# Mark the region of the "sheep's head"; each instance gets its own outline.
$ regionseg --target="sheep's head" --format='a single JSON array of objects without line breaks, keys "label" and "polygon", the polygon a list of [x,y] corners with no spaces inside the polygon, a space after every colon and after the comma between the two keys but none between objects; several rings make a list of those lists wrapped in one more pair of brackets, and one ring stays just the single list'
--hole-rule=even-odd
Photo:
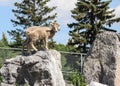
[{"label": "sheep's head", "polygon": [[60,30],[59,27],[60,26],[56,21],[52,23],[51,22],[52,29],[56,32]]}]

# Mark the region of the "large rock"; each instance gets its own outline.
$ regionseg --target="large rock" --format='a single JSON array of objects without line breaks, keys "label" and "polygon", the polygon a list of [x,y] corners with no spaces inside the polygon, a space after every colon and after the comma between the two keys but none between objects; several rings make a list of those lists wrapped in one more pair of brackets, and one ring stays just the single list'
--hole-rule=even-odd
[{"label": "large rock", "polygon": [[95,81],[100,83],[107,84],[109,86],[120,86],[120,44],[119,37],[117,33],[111,32],[106,31],[106,32],[101,33],[98,35],[97,36],[89,52],[88,53],[86,60],[85,60],[83,72],[84,72],[86,82],[89,84],[91,81]]},{"label": "large rock", "polygon": [[7,59],[4,63],[1,69],[0,70],[1,75],[2,73],[3,79],[4,77],[2,84],[1,82],[1,86],[15,86],[16,83],[20,85],[21,86],[26,83],[27,85],[32,86],[65,86],[65,81],[64,83],[63,76],[61,70],[61,57],[60,53],[54,50],[50,50],[46,51],[40,51],[33,55],[29,56],[22,56],[20,55],[16,57],[11,59]]},{"label": "large rock", "polygon": [[107,86],[107,85],[96,82],[92,81],[92,83],[91,81],[89,85],[86,86]]}]

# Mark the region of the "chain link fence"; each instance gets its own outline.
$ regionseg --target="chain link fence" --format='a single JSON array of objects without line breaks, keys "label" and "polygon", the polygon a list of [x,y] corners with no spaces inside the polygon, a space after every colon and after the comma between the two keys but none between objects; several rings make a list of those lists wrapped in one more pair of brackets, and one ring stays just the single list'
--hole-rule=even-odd
[{"label": "chain link fence", "polygon": [[[64,77],[65,80],[68,80],[68,78],[74,71],[75,73],[75,69],[76,70],[80,71],[81,75],[83,72],[83,65],[85,58],[86,54],[85,53],[81,53],[71,52],[59,51],[61,54],[62,69],[62,70]],[[21,55],[23,53],[21,51],[23,50],[20,48],[14,48],[0,47],[0,63],[1,65],[4,61],[6,59],[14,57],[17,55]]]}]

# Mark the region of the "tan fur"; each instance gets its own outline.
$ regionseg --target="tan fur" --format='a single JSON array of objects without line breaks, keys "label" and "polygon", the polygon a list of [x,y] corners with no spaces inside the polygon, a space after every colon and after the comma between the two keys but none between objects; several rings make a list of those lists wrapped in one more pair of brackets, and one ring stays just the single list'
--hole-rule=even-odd
[{"label": "tan fur", "polygon": [[26,33],[26,40],[24,44],[23,42],[23,49],[24,51],[24,46],[27,45],[28,51],[30,54],[30,47],[31,47],[36,51],[38,51],[36,47],[34,46],[34,42],[35,44],[37,40],[38,41],[44,40],[45,42],[45,49],[48,50],[48,39],[53,37],[55,34],[59,29],[58,26],[59,28],[59,24],[55,22],[51,24],[51,28],[47,27],[33,26],[28,28],[25,33]]}]

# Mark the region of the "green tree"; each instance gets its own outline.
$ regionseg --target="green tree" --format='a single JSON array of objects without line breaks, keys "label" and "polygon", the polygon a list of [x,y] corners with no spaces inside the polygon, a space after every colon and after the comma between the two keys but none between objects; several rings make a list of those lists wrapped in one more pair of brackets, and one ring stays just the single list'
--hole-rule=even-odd
[{"label": "green tree", "polygon": [[[120,20],[120,18],[116,18],[115,20],[114,16],[116,15],[113,14],[114,10],[110,10],[109,5],[110,4],[112,0],[102,1],[104,0],[78,0],[76,4],[76,7],[70,12],[72,12],[72,16],[75,20],[76,21],[70,24],[67,25],[72,29],[69,32],[69,34],[71,37],[69,40],[68,44],[71,45],[73,45],[77,47],[77,51],[78,50],[81,52],[87,52],[87,47],[90,47],[93,42],[95,39],[96,35],[100,32],[106,30],[110,30],[108,31],[112,30],[106,27],[111,27],[112,24],[116,22],[119,22]],[[114,31],[113,29],[112,31]]]},{"label": "green tree", "polygon": [[5,34],[6,33],[2,33],[2,38],[0,42],[0,46],[4,47],[2,46],[8,46],[8,43],[7,38]]},{"label": "green tree", "polygon": [[20,47],[22,44],[23,43],[22,36],[23,33],[22,33],[17,30],[13,30],[10,32],[8,33],[14,37],[12,39],[15,41],[11,42],[13,43],[8,46],[12,47]]},{"label": "green tree", "polygon": [[16,29],[14,30],[8,31],[9,35],[12,36],[12,39],[15,40],[16,44],[21,45],[22,39],[23,39],[25,35],[24,33],[25,29],[31,26],[34,26],[47,25],[51,22],[51,20],[55,19],[56,15],[57,15],[56,13],[52,13],[51,15],[51,11],[52,12],[57,8],[55,7],[51,7],[51,8],[47,6],[47,3],[51,0],[22,0],[21,2],[17,2],[14,4],[16,8],[11,11],[14,13],[14,14],[16,18],[17,19],[12,19],[11,21]]}]

